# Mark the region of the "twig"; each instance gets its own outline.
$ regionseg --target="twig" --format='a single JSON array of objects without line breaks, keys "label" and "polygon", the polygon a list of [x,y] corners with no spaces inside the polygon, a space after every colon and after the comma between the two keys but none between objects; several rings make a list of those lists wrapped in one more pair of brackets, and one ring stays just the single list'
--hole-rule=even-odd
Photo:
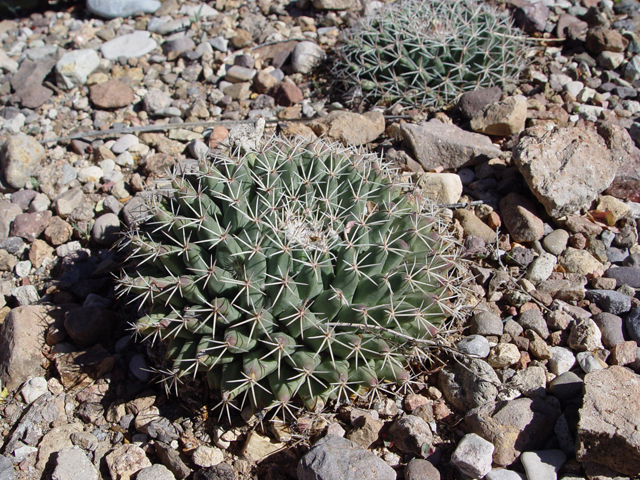
[{"label": "twig", "polygon": [[438,204],[436,205],[440,208],[445,208],[454,209],[465,208],[469,206],[475,206],[484,204],[484,200],[477,200],[475,201],[467,202],[463,202],[451,204]]}]

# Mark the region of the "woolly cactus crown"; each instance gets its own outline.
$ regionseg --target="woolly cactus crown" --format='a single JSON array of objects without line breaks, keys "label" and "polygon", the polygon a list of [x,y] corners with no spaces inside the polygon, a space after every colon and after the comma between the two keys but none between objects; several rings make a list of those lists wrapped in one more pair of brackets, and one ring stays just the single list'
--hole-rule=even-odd
[{"label": "woolly cactus crown", "polygon": [[378,14],[363,18],[360,23],[345,33],[339,48],[334,74],[345,81],[347,87],[360,87],[368,100],[416,106],[442,106],[453,102],[464,92],[495,85],[501,86],[515,78],[523,68],[526,37],[512,25],[508,12],[500,12],[493,7],[473,0],[401,0],[382,9]]},{"label": "woolly cactus crown", "polygon": [[121,278],[121,290],[140,299],[145,315],[137,321],[134,330],[148,338],[166,343],[171,366],[165,370],[167,383],[176,387],[182,378],[203,372],[212,388],[220,393],[222,407],[278,408],[289,412],[293,400],[300,400],[308,409],[319,410],[332,398],[342,403],[365,391],[374,393],[390,385],[410,382],[407,366],[411,338],[429,339],[458,308],[450,240],[438,233],[439,221],[420,213],[419,202],[404,194],[393,181],[394,172],[374,156],[320,141],[310,142],[273,137],[259,151],[215,156],[212,162],[204,159],[196,170],[173,173],[170,194],[149,197],[147,222],[127,235],[135,272]]}]

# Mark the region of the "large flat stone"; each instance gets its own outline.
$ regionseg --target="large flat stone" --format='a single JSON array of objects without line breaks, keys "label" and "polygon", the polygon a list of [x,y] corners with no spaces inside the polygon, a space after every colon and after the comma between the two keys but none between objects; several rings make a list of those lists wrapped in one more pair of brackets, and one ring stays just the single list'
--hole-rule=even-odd
[{"label": "large flat stone", "polygon": [[453,169],[477,163],[484,159],[491,159],[499,156],[501,152],[499,148],[493,145],[489,137],[481,134],[469,132],[451,124],[445,124],[435,119],[419,124],[402,124],[400,128],[403,139],[413,151],[415,157],[425,170],[431,170],[441,165],[446,169]]},{"label": "large flat stone", "polygon": [[622,474],[634,476],[640,472],[640,376],[625,367],[612,366],[607,369],[593,371],[584,377],[584,396],[578,426],[577,451],[576,458],[582,462],[592,462],[603,465]]}]

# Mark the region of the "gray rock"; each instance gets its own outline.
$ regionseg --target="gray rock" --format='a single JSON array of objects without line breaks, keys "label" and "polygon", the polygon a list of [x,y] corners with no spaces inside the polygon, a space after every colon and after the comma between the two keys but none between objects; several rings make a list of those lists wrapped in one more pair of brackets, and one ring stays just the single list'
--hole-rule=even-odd
[{"label": "gray rock", "polygon": [[[114,154],[119,155],[123,153],[133,146],[139,144],[139,140],[138,137],[132,134],[124,134],[112,145],[111,149]],[[148,95],[149,91],[145,97]]]},{"label": "gray rock", "polygon": [[321,10],[346,10],[352,8],[355,4],[354,0],[313,0],[313,5],[316,9]]},{"label": "gray rock", "polygon": [[253,80],[257,73],[257,70],[254,69],[236,65],[233,65],[227,69],[225,76],[225,80],[232,83],[249,82]]},{"label": "gray rock", "polygon": [[[156,32],[161,35],[167,35],[184,29],[189,27],[191,23],[188,17],[184,17],[170,21],[169,21],[160,25],[156,28]],[[168,53],[167,48],[163,52]],[[188,50],[192,50],[195,46],[195,45],[191,48]]]},{"label": "gray rock", "polygon": [[418,124],[405,123],[401,125],[401,133],[404,140],[412,150],[414,156],[426,171],[442,166],[446,169],[453,169],[474,164],[481,161],[481,157],[494,158],[499,156],[501,152],[491,141],[487,136],[475,133],[468,132],[454,125],[441,123],[438,119],[433,119],[427,122]]},{"label": "gray rock", "polygon": [[133,356],[129,364],[129,369],[133,375],[141,381],[148,382],[151,378],[151,372],[149,371],[149,367],[143,354],[138,354]]},{"label": "gray rock", "polygon": [[474,433],[469,433],[462,438],[455,450],[451,458],[451,463],[460,470],[463,474],[473,478],[482,478],[491,470],[494,447],[491,443]]},{"label": "gray rock", "polygon": [[87,0],[87,9],[92,13],[101,17],[109,19],[120,17],[128,17],[138,12],[153,13],[161,7],[161,2],[156,0]]},{"label": "gray rock", "polygon": [[524,452],[520,457],[526,473],[528,480],[555,480],[560,469],[565,462],[567,457],[563,451],[559,450],[542,450],[544,451]]},{"label": "gray rock", "polygon": [[81,307],[70,310],[65,314],[64,326],[67,332],[76,345],[83,347],[90,347],[94,345],[105,341],[110,338],[112,332],[115,326],[115,320],[112,312],[96,307]]},{"label": "gray rock", "polygon": [[591,352],[579,352],[576,356],[578,363],[583,371],[586,373],[589,373],[596,370],[600,370],[607,367],[606,363],[598,358]]},{"label": "gray rock", "polygon": [[16,300],[20,306],[27,306],[35,304],[41,299],[36,288],[32,285],[26,285],[24,286],[20,286],[12,289],[11,294]]},{"label": "gray rock", "polygon": [[15,480],[15,474],[13,466],[13,462],[8,458],[4,456],[0,455],[0,480]]},{"label": "gray rock", "polygon": [[405,480],[440,480],[441,476],[438,470],[429,461],[418,458],[414,458],[407,464],[403,472]]},{"label": "gray rock", "polygon": [[96,219],[91,232],[92,240],[101,245],[109,246],[119,239],[120,227],[120,222],[118,216],[113,213],[106,213]]},{"label": "gray rock", "polygon": [[86,450],[91,451],[95,451],[97,447],[99,442],[96,436],[91,433],[87,432],[75,432],[71,434],[70,438],[74,445],[76,445]]},{"label": "gray rock", "polygon": [[0,151],[0,165],[5,178],[8,184],[12,187],[18,189],[24,187],[29,180],[29,178],[35,174],[40,161],[44,156],[45,152],[43,147],[32,137],[21,133],[9,137]]},{"label": "gray rock", "polygon": [[396,480],[396,474],[394,470],[376,455],[365,450],[347,439],[334,435],[328,435],[316,443],[301,459],[297,468],[297,475],[299,480],[345,480],[345,472],[349,472],[349,480]]},{"label": "gray rock", "polygon": [[640,437],[637,433],[640,427],[640,377],[627,368],[619,366],[612,366],[607,369],[592,372],[586,375],[584,381],[584,397],[579,416],[576,459],[581,462],[595,462],[622,474],[633,476],[640,472]]},{"label": "gray rock", "polygon": [[136,480],[176,480],[174,474],[163,465],[159,464],[155,464],[150,467],[144,468],[137,473]]},{"label": "gray rock", "polygon": [[92,49],[82,49],[80,50],[75,50],[65,53],[56,64],[56,79],[58,87],[69,90],[76,86],[81,86],[85,84],[89,76],[100,64],[100,58],[97,52]]},{"label": "gray rock", "polygon": [[584,297],[595,303],[603,310],[614,315],[627,312],[631,309],[631,300],[628,296],[613,290],[587,290]]},{"label": "gray rock", "polygon": [[131,58],[136,58],[147,54],[154,50],[157,45],[156,41],[150,38],[150,32],[138,30],[130,34],[120,36],[102,44],[100,48],[103,57],[108,60],[115,61],[120,57]]},{"label": "gray rock", "polygon": [[543,253],[531,263],[528,268],[525,277],[530,281],[536,285],[547,280],[553,272],[554,267],[557,263],[557,258],[553,255],[549,253]]},{"label": "gray rock", "polygon": [[503,469],[492,469],[484,478],[483,480],[527,480],[526,476],[517,472],[511,470]]},{"label": "gray rock", "polygon": [[576,362],[576,359],[571,350],[563,347],[556,346],[554,347],[549,347],[551,357],[548,362],[549,371],[555,375],[560,375],[572,369]]},{"label": "gray rock", "polygon": [[602,336],[602,342],[605,347],[610,348],[625,341],[623,331],[623,321],[621,317],[605,312],[601,312],[593,317],[593,321],[597,324],[600,329]]},{"label": "gray rock", "polygon": [[555,218],[572,213],[591,204],[598,194],[610,186],[613,181],[618,167],[626,157],[631,156],[635,145],[624,128],[606,125],[602,125],[597,128],[560,128],[550,132],[543,127],[536,127],[526,130],[513,150],[513,158],[533,193],[544,206],[548,214]]},{"label": "gray rock", "polygon": [[555,434],[561,449],[566,455],[571,456],[575,456],[575,443],[576,445],[575,437],[572,432],[567,421],[566,417],[563,413],[558,419],[554,428]]},{"label": "gray rock", "polygon": [[52,476],[52,480],[98,480],[100,477],[97,469],[82,450],[78,447],[74,447],[62,449],[57,456],[57,464]]},{"label": "gray rock", "polygon": [[502,89],[495,85],[494,87],[484,88],[465,93],[461,96],[458,103],[458,107],[462,114],[468,119],[475,117],[487,106],[491,104],[499,101],[502,95]]},{"label": "gray rock", "polygon": [[540,449],[552,434],[554,426],[561,413],[560,405],[557,399],[553,397],[544,398],[518,398],[514,400],[485,404],[469,412],[465,417],[465,421],[468,431],[475,433],[490,441],[495,447],[493,458],[494,463],[498,466],[504,466],[511,465],[519,456],[522,451]]},{"label": "gray rock", "polygon": [[636,307],[629,312],[625,319],[625,326],[630,339],[636,341],[640,346],[640,307]]},{"label": "gray rock", "polygon": [[219,36],[209,40],[209,42],[213,48],[225,54],[228,50],[228,40],[221,36]]},{"label": "gray rock", "polygon": [[414,415],[407,415],[393,422],[389,430],[389,435],[397,448],[404,453],[427,457],[433,441],[433,436],[429,424],[419,417]]},{"label": "gray rock", "polygon": [[[8,238],[11,230],[11,224],[17,216],[21,214],[22,210],[19,205],[5,201],[0,200],[0,241],[4,241]],[[9,251],[4,244],[1,248]],[[12,254],[16,252],[8,252]]]},{"label": "gray rock", "polygon": [[325,57],[325,54],[322,48],[314,42],[308,41],[304,41],[297,44],[292,51],[291,62],[294,72],[305,74],[309,74],[322,62]]},{"label": "gray rock", "polygon": [[521,313],[518,317],[518,322],[525,330],[530,329],[536,332],[542,339],[547,339],[549,335],[549,332],[547,324],[542,314],[539,310],[535,309],[531,309]]},{"label": "gray rock", "polygon": [[488,341],[483,335],[469,335],[461,340],[456,346],[459,351],[464,354],[476,356],[480,358],[486,358],[490,352],[490,346]]},{"label": "gray rock", "polygon": [[439,385],[445,397],[457,410],[468,411],[483,404],[493,402],[498,394],[497,386],[501,385],[500,381],[492,367],[483,360],[471,358],[462,358],[457,362],[450,362],[439,374]]},{"label": "gray rock", "polygon": [[561,229],[557,229],[552,232],[545,237],[542,241],[542,246],[550,253],[556,256],[560,256],[565,249],[569,238],[569,233],[565,230]]},{"label": "gray rock", "polygon": [[624,266],[621,267],[616,267],[610,268],[605,271],[604,276],[608,278],[612,278],[616,279],[617,285],[618,287],[622,285],[627,285],[633,288],[640,288],[640,267]]},{"label": "gray rock", "polygon": [[23,398],[26,404],[30,404],[32,403],[48,391],[48,387],[46,379],[43,377],[35,377],[28,380],[23,386],[21,392]]},{"label": "gray rock", "polygon": [[533,365],[523,370],[517,371],[507,384],[508,388],[514,388],[521,392],[525,396],[530,398],[543,397],[546,395],[546,370],[542,367]]},{"label": "gray rock", "polygon": [[175,38],[170,39],[165,41],[163,45],[163,51],[165,55],[171,53],[175,53],[179,54],[195,49],[195,43],[192,38],[182,35]]},{"label": "gray rock", "polygon": [[164,465],[173,473],[176,479],[181,480],[187,477],[191,472],[191,471],[182,460],[177,450],[166,444],[164,442],[156,441],[155,444],[155,448],[156,454],[162,463]]},{"label": "gray rock", "polygon": [[157,89],[149,89],[143,98],[143,107],[147,113],[154,114],[159,111],[164,109],[170,107],[172,102],[172,98],[168,95],[162,91]]},{"label": "gray rock", "polygon": [[579,376],[572,372],[568,371],[556,377],[549,385],[549,390],[553,395],[562,400],[567,400],[576,397],[582,393],[583,380]]},{"label": "gray rock", "polygon": [[503,323],[499,316],[487,311],[482,311],[473,315],[471,322],[471,327],[470,332],[479,335],[494,335],[499,336],[503,334]]}]

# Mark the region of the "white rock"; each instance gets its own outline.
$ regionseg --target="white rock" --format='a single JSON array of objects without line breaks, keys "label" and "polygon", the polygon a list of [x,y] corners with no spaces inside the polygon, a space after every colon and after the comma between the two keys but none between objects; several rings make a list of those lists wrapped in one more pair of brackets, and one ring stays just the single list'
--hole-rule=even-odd
[{"label": "white rock", "polygon": [[104,175],[103,169],[96,165],[86,167],[79,170],[77,178],[81,183],[85,183],[91,181],[98,182]]},{"label": "white rock", "polygon": [[21,393],[25,403],[30,404],[42,395],[48,391],[48,387],[47,380],[43,377],[37,377],[27,380],[24,384]]},{"label": "white rock", "polygon": [[584,352],[580,352],[576,354],[577,361],[581,368],[585,373],[589,373],[597,370],[601,370],[607,367],[606,363],[598,358],[591,352],[586,351]]},{"label": "white rock", "polygon": [[450,462],[454,465],[464,474],[474,478],[481,478],[491,471],[492,457],[494,450],[494,445],[476,434],[471,433],[465,435],[459,443],[452,456]]},{"label": "white rock", "polygon": [[97,52],[92,49],[82,49],[68,52],[64,54],[56,64],[56,77],[58,87],[69,90],[76,86],[83,85],[86,83],[89,76],[100,64],[100,58]]},{"label": "white rock", "polygon": [[577,97],[579,94],[584,88],[584,83],[579,81],[570,81],[564,85],[564,89],[570,94],[574,97],[578,98]]},{"label": "white rock", "polygon": [[150,32],[138,30],[133,33],[120,36],[102,44],[100,48],[103,56],[108,60],[114,61],[121,57],[130,58],[139,57],[153,51],[157,45],[156,41],[150,38]]},{"label": "white rock", "polygon": [[525,469],[528,480],[556,480],[558,472],[566,460],[566,454],[560,450],[542,450],[544,451],[526,452],[522,453],[520,459]]},{"label": "white rock", "polygon": [[503,469],[494,469],[485,476],[483,480],[527,480],[526,476],[517,472],[511,470]]},{"label": "white rock", "polygon": [[193,462],[197,465],[205,468],[214,466],[219,464],[224,461],[224,454],[220,449],[212,447],[206,446],[200,446],[195,449],[192,458]]},{"label": "white rock", "polygon": [[557,262],[557,258],[553,255],[549,253],[543,253],[532,262],[527,271],[525,278],[535,284],[541,283],[550,277]]},{"label": "white rock", "polygon": [[112,145],[111,150],[114,154],[118,155],[126,151],[131,147],[139,143],[138,137],[132,134],[126,134],[121,137]]},{"label": "white rock", "polygon": [[11,73],[17,70],[19,66],[18,62],[10,58],[4,51],[5,50],[0,49],[0,69],[6,72]]},{"label": "white rock", "polygon": [[314,42],[308,41],[298,42],[292,53],[292,57],[291,61],[293,70],[298,73],[307,74],[314,70],[314,68],[324,59],[325,54],[321,47]]},{"label": "white rock", "polygon": [[26,118],[24,114],[19,113],[9,120],[6,120],[3,125],[2,128],[8,132],[14,134],[18,134],[25,123]]},{"label": "white rock", "polygon": [[138,12],[149,13],[154,13],[162,4],[156,0],[87,0],[87,9],[92,13],[101,17],[110,19],[120,17],[128,17]]},{"label": "white rock", "polygon": [[463,187],[461,179],[457,174],[451,173],[424,173],[419,176],[417,183],[423,194],[432,201],[439,204],[456,204],[462,195]]},{"label": "white rock", "polygon": [[548,368],[554,375],[560,375],[571,370],[576,363],[576,359],[571,350],[563,347],[559,347],[549,347],[551,357],[548,362]]},{"label": "white rock", "polygon": [[470,355],[474,355],[480,358],[486,358],[490,352],[490,346],[488,341],[483,335],[470,335],[463,338],[456,346],[461,353]]},{"label": "white rock", "polygon": [[19,262],[14,266],[14,270],[16,274],[19,278],[26,278],[29,274],[32,265],[30,261],[28,260],[24,260],[26,261],[21,261]]},{"label": "white rock", "polygon": [[216,10],[205,3],[201,3],[197,5],[183,5],[180,9],[178,13],[186,15],[193,19],[200,18],[210,18],[215,17],[220,13]]}]

